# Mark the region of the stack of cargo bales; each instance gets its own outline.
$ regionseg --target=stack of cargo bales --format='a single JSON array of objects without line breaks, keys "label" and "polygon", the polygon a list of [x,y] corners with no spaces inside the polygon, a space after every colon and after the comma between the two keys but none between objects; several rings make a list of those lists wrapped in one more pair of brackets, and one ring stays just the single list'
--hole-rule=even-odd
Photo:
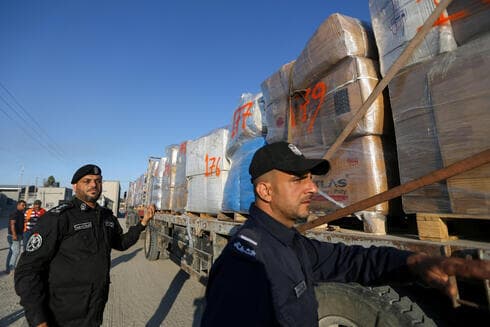
[{"label": "stack of cargo bales", "polygon": [[[412,180],[484,150],[490,148],[490,139],[487,134],[490,123],[489,89],[490,77],[490,33],[482,35],[453,51],[437,56],[430,60],[409,67],[400,72],[389,85],[398,151],[401,182]],[[451,178],[444,182],[428,186],[408,194],[402,197],[404,210],[408,213],[424,212],[486,215],[490,214],[490,165],[486,165]]]},{"label": "stack of cargo bales", "polygon": [[275,73],[263,82],[261,86],[265,103],[265,118],[267,126],[267,132],[266,137],[267,143],[272,143],[287,140],[287,117],[289,109],[289,78],[294,61],[284,65]]},{"label": "stack of cargo bales", "polygon": [[166,166],[168,159],[167,157],[163,157],[158,159],[154,159],[155,163],[151,176],[150,189],[151,189],[150,194],[150,200],[149,204],[154,204],[157,210],[163,210],[163,204],[164,190],[163,186],[164,176]]},{"label": "stack of cargo bales", "polygon": [[174,197],[173,195],[172,199],[172,203],[171,207],[173,211],[180,213],[184,212],[186,207],[187,199],[187,189],[186,166],[186,155],[187,141],[184,141],[179,145],[176,159],[175,168]]},{"label": "stack of cargo bales", "polygon": [[125,203],[127,208],[134,207],[135,203],[135,188],[136,182],[129,182],[128,189],[126,193]]},{"label": "stack of cargo bales", "polygon": [[[432,58],[404,68],[389,84],[390,98],[395,129],[401,183],[415,179],[454,162],[457,158],[461,159],[488,144],[482,126],[488,123],[488,106],[483,103],[488,101],[488,93],[483,92],[488,84],[488,61],[481,59],[488,55],[490,3],[480,1],[464,1],[454,0],[447,10],[448,14],[442,21],[451,24],[451,32],[460,48],[452,51],[437,55]],[[426,212],[433,213],[488,214],[488,183],[486,179],[485,167],[442,182],[433,184],[402,196],[404,210],[408,213]],[[448,157],[448,149],[456,149],[462,147]],[[418,11],[406,13],[416,15]]]},{"label": "stack of cargo bales", "polygon": [[[369,96],[378,82],[378,63],[371,58],[376,58],[375,46],[370,26],[356,19],[336,14],[328,18],[314,34],[295,62],[291,78],[291,106],[288,116],[288,141],[296,145],[308,157],[323,157],[363,103]],[[326,176],[315,176],[314,180],[320,190],[345,206],[387,190],[393,182],[392,172],[387,170],[396,156],[389,140],[382,137],[392,126],[385,116],[391,117],[385,112],[390,109],[385,104],[384,95],[380,95],[354,129],[347,140],[331,159],[332,169]],[[337,210],[339,206],[322,197],[316,197],[310,207],[314,212],[325,213]],[[384,217],[390,209],[387,202],[367,210]]]},{"label": "stack of cargo bales", "polygon": [[186,176],[188,179],[188,194],[186,210],[192,212],[215,214],[220,213],[222,206],[223,192],[230,167],[230,163],[226,157],[226,148],[229,136],[229,132],[227,128],[219,128],[207,135],[195,140],[188,141],[187,146],[186,171]]},{"label": "stack of cargo bales", "polygon": [[[406,47],[408,43],[416,34],[425,21],[433,11],[438,2],[433,0],[370,0],[369,4],[373,27],[379,52],[381,71],[383,76]],[[441,53],[454,50],[458,46],[465,44],[483,31],[490,31],[490,3],[486,0],[454,0],[437,20],[434,26],[414,52],[406,64],[408,66],[434,57]]]},{"label": "stack of cargo bales", "polygon": [[227,212],[233,212],[248,213],[250,205],[254,200],[253,186],[250,181],[250,176],[248,170],[252,157],[256,150],[265,144],[265,140],[263,136],[265,131],[263,122],[264,112],[263,102],[261,93],[255,95],[246,93],[242,95],[239,105],[233,115],[230,131],[230,137],[227,148],[227,157],[231,162],[231,167],[225,187],[222,207],[222,211]]},{"label": "stack of cargo bales", "polygon": [[160,158],[154,157],[150,157],[148,160],[148,164],[147,169],[145,174],[144,189],[144,195],[143,193],[144,201],[144,205],[147,206],[151,204],[153,188],[153,186],[155,182],[154,178],[158,175],[158,166],[160,162]]},{"label": "stack of cargo bales", "polygon": [[267,133],[266,139],[268,143],[279,141],[284,141],[288,139],[288,132],[290,103],[290,97],[295,94],[293,90],[305,89],[325,75],[330,68],[347,56],[358,56],[372,58],[376,58],[376,52],[371,31],[364,23],[354,18],[338,14],[334,14],[325,20],[309,41],[306,47],[297,59],[285,65],[277,72],[263,82],[261,86],[264,96],[266,109]]},{"label": "stack of cargo bales", "polygon": [[164,169],[162,177],[162,210],[173,210],[172,206],[175,188],[176,166],[179,147],[178,145],[168,145],[165,150],[165,157],[167,158]]},{"label": "stack of cargo bales", "polygon": [[134,205],[135,207],[144,204],[144,197],[146,189],[145,179],[145,174],[142,174],[135,182],[135,188]]}]

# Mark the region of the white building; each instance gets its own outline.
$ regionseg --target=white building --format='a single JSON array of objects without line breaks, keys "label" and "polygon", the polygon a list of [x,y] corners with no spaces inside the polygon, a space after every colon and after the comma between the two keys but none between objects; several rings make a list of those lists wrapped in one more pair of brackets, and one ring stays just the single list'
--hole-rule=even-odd
[{"label": "white building", "polygon": [[37,192],[36,199],[40,199],[42,203],[42,207],[48,210],[52,208],[57,206],[65,201],[68,201],[72,199],[72,190],[64,187],[39,187]]},{"label": "white building", "polygon": [[100,198],[98,202],[100,206],[104,206],[112,210],[117,218],[119,210],[120,190],[120,181],[103,181],[102,188],[102,193]]}]

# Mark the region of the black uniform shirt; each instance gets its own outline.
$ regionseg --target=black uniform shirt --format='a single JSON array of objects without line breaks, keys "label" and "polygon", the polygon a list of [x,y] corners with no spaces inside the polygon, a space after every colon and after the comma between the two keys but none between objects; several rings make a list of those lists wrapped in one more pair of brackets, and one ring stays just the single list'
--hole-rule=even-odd
[{"label": "black uniform shirt", "polygon": [[9,219],[8,234],[11,235],[10,221],[15,221],[15,230],[18,236],[23,234],[24,222],[24,212],[20,210],[16,210],[10,215]]},{"label": "black uniform shirt", "polygon": [[332,243],[322,242],[304,237],[295,229],[284,226],[253,205],[250,210],[250,217],[231,239],[212,267],[206,291],[207,306],[202,319],[202,326],[314,326],[318,325],[317,308],[314,286],[318,282],[358,282],[365,285],[379,283],[389,280],[398,280],[410,277],[406,263],[409,252],[389,247],[377,247],[347,246],[341,243]]},{"label": "black uniform shirt", "polygon": [[144,228],[141,224],[131,227],[127,233],[123,235],[121,226],[110,210],[99,206],[92,208],[76,198],[69,203],[61,205],[47,212],[35,227],[17,266],[15,273],[15,288],[25,309],[27,321],[34,326],[46,320],[50,325],[77,326],[93,326],[101,324],[105,304],[108,296],[110,260],[111,249],[125,250],[138,241],[140,233]]}]

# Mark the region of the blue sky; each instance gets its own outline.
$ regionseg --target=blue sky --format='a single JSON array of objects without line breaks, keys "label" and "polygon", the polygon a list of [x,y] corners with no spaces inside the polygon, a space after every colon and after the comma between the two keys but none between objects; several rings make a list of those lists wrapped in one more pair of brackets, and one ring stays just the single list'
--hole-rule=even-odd
[{"label": "blue sky", "polygon": [[245,92],[260,93],[260,84],[283,64],[296,58],[319,25],[331,14],[337,12],[370,21],[367,0],[320,0],[304,1],[274,0],[159,1],[155,0],[49,0],[37,1],[0,0],[0,184],[34,184],[51,175],[67,187],[73,173],[82,164],[95,163],[102,167],[104,179],[121,181],[123,189],[145,171],[148,156],[163,156],[166,146],[202,136],[216,128],[229,124],[241,94]]}]

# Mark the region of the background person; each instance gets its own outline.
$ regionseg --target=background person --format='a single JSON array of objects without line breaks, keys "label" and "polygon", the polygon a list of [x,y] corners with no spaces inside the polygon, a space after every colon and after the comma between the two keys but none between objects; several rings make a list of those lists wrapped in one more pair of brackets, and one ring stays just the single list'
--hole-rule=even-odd
[{"label": "background person", "polygon": [[146,209],[143,218],[136,226],[132,226],[127,233],[123,234],[121,226],[111,210],[98,205],[97,201],[102,191],[102,177],[100,168],[95,165],[85,165],[76,171],[72,179],[75,196],[71,202],[60,205],[47,212],[35,227],[22,255],[15,273],[15,289],[20,298],[20,303],[25,309],[26,318],[31,326],[98,326],[102,324],[104,308],[107,301],[110,281],[111,249],[124,250],[136,243],[149,220],[153,217],[155,210],[153,206]]},{"label": "background person", "polygon": [[8,274],[15,269],[18,257],[20,253],[21,241],[23,237],[24,219],[24,211],[26,206],[26,202],[22,200],[19,200],[16,206],[16,210],[9,215],[8,234],[7,238],[9,245],[9,250],[6,261],[6,273]]}]

